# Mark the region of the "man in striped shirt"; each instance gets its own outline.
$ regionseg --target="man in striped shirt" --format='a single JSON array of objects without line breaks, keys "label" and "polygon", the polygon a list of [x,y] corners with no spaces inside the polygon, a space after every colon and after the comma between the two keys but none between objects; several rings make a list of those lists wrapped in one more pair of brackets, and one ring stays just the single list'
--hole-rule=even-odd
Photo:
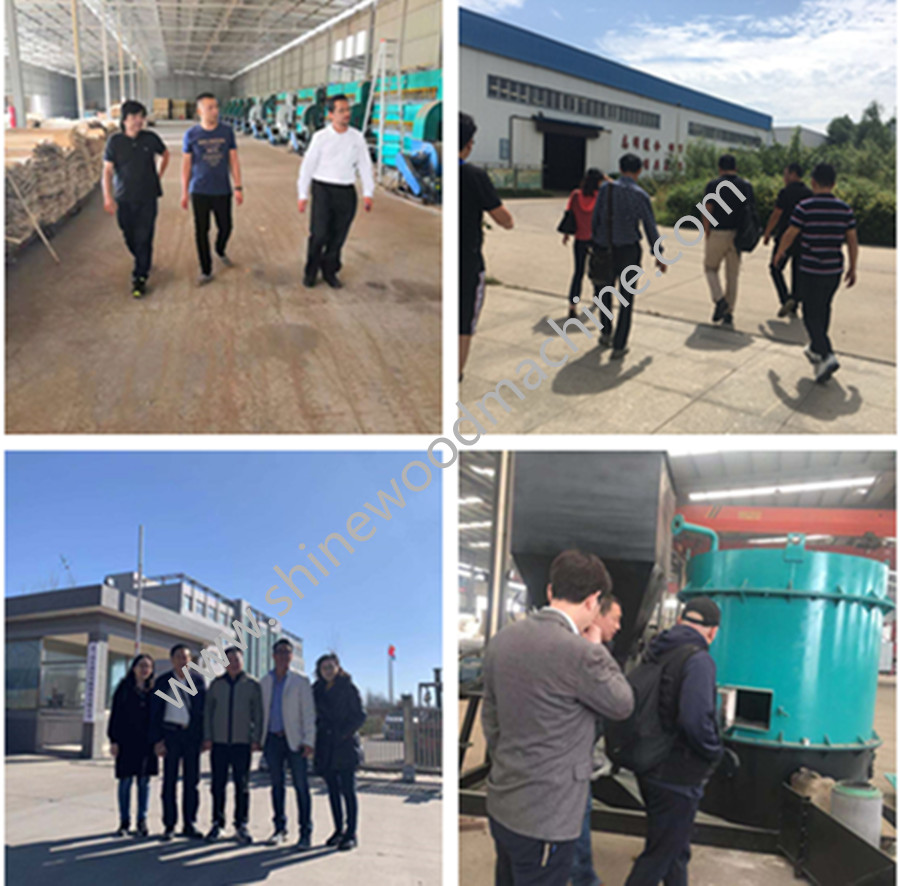
[{"label": "man in striped shirt", "polygon": [[813,196],[798,203],[791,217],[789,226],[781,240],[774,261],[774,265],[781,266],[794,240],[800,236],[798,287],[804,322],[811,341],[803,351],[815,368],[816,382],[825,383],[839,367],[828,334],[832,301],[843,274],[843,242],[848,246],[849,266],[845,279],[848,288],[855,284],[858,253],[858,240],[855,218],[851,208],[832,194],[836,178],[834,166],[821,162],[813,171],[811,182]]}]

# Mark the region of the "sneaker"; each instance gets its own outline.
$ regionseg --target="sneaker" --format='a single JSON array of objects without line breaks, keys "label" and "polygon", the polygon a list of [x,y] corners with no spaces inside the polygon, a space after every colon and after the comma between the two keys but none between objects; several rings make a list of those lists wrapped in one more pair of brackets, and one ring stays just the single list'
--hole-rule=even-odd
[{"label": "sneaker", "polygon": [[132,297],[136,298],[142,298],[146,293],[146,278],[138,278],[133,281],[131,291]]},{"label": "sneaker", "polygon": [[304,275],[303,279],[303,283],[304,287],[309,288],[313,288],[316,284],[316,277],[313,275]]},{"label": "sneaker", "polygon": [[723,298],[720,298],[715,304],[715,309],[712,318],[712,322],[716,323],[723,319],[729,313],[727,301]]},{"label": "sneaker", "polygon": [[137,835],[143,837],[147,837],[149,834],[148,828],[145,820],[140,820],[137,824]]},{"label": "sneaker", "polygon": [[820,363],[823,358],[818,354],[812,350],[810,345],[804,346],[803,352],[806,357],[810,363],[814,365]]},{"label": "sneaker", "polygon": [[119,826],[115,833],[115,836],[120,837],[127,836],[129,833],[129,823],[125,822],[121,822]]},{"label": "sneaker", "polygon": [[619,349],[614,349],[611,355],[610,359],[614,360],[618,360],[623,359],[630,349],[627,347]]},{"label": "sneaker", "polygon": [[777,314],[778,318],[783,318],[789,315],[795,315],[797,310],[797,303],[793,298],[789,298],[780,308]]},{"label": "sneaker", "polygon": [[284,830],[277,830],[266,840],[266,845],[273,846],[284,845],[288,840],[288,833]]},{"label": "sneaker", "polygon": [[732,327],[733,329],[734,322],[732,313],[729,312],[723,317],[722,322],[722,327]]},{"label": "sneaker", "polygon": [[602,348],[608,348],[612,347],[613,339],[612,335],[609,333],[601,333],[599,340],[599,346]]},{"label": "sneaker", "polygon": [[815,373],[815,378],[816,382],[822,384],[826,383],[840,366],[834,354],[831,354],[816,366]]},{"label": "sneaker", "polygon": [[238,842],[244,845],[248,845],[252,843],[253,839],[246,825],[244,825],[236,829],[236,838]]},{"label": "sneaker", "polygon": [[202,274],[202,273],[198,276],[197,283],[198,286],[202,286],[207,284],[211,282],[213,278],[213,274]]},{"label": "sneaker", "polygon": [[192,839],[201,839],[203,835],[192,824],[184,827],[180,834],[180,836]]},{"label": "sneaker", "polygon": [[233,263],[227,255],[223,254],[217,256],[221,263],[226,267],[233,267]]},{"label": "sneaker", "polygon": [[345,834],[342,838],[338,845],[338,851],[348,851],[357,847],[357,841],[354,835]]},{"label": "sneaker", "polygon": [[166,828],[160,838],[163,841],[169,842],[173,839],[174,829],[170,828]]},{"label": "sneaker", "polygon": [[339,289],[343,288],[342,282],[334,275],[324,276],[325,281],[331,288],[335,289]]},{"label": "sneaker", "polygon": [[339,831],[336,831],[329,837],[325,844],[327,846],[331,847],[339,845],[343,837],[343,833]]},{"label": "sneaker", "polygon": [[220,836],[221,830],[218,825],[214,825],[206,835],[204,839],[208,842],[214,842],[218,840]]},{"label": "sneaker", "polygon": [[299,851],[307,851],[311,849],[311,837],[307,835],[301,835],[296,845],[296,849]]}]

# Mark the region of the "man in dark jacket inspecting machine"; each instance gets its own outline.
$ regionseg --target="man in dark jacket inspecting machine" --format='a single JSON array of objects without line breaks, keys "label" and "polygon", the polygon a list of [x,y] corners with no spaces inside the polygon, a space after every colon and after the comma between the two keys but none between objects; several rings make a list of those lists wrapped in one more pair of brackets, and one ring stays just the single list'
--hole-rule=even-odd
[{"label": "man in dark jacket inspecting machine", "polygon": [[[635,863],[625,886],[687,886],[692,825],[707,781],[721,760],[724,753],[716,718],[716,666],[708,650],[717,633],[721,615],[717,603],[706,597],[696,597],[686,605],[677,624],[653,639],[648,652],[658,660],[668,656],[683,662],[678,673],[668,673],[664,667],[659,699],[661,720],[674,733],[671,751],[659,765],[638,777],[647,812],[647,836],[644,850]],[[694,652],[677,654],[676,650],[694,646]]]}]

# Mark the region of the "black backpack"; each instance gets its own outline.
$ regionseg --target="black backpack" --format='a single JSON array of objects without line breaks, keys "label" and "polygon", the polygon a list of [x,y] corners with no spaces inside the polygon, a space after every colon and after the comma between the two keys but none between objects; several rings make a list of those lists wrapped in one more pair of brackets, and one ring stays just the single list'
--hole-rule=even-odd
[{"label": "black backpack", "polygon": [[735,247],[738,252],[752,252],[758,244],[762,234],[762,226],[757,211],[754,198],[748,196],[743,205],[741,219],[735,235]]},{"label": "black backpack", "polygon": [[648,652],[640,663],[626,676],[636,698],[632,715],[624,721],[605,721],[605,753],[613,763],[640,775],[650,772],[664,761],[672,751],[677,737],[677,703],[685,663],[700,647],[693,644],[684,644],[657,658]]}]

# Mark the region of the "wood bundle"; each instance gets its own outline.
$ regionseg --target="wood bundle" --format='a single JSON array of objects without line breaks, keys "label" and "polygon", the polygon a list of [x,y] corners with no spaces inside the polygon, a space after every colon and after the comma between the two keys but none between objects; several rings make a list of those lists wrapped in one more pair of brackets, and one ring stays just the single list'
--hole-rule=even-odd
[{"label": "wood bundle", "polygon": [[[94,120],[73,124],[69,120],[66,127],[6,131],[6,164],[7,186],[5,192],[6,220],[5,235],[8,248],[20,245],[34,235],[34,227],[22,203],[22,199],[43,227],[57,223],[68,214],[90,193],[100,180],[106,139],[115,126]],[[19,188],[21,199],[9,179]]]}]

